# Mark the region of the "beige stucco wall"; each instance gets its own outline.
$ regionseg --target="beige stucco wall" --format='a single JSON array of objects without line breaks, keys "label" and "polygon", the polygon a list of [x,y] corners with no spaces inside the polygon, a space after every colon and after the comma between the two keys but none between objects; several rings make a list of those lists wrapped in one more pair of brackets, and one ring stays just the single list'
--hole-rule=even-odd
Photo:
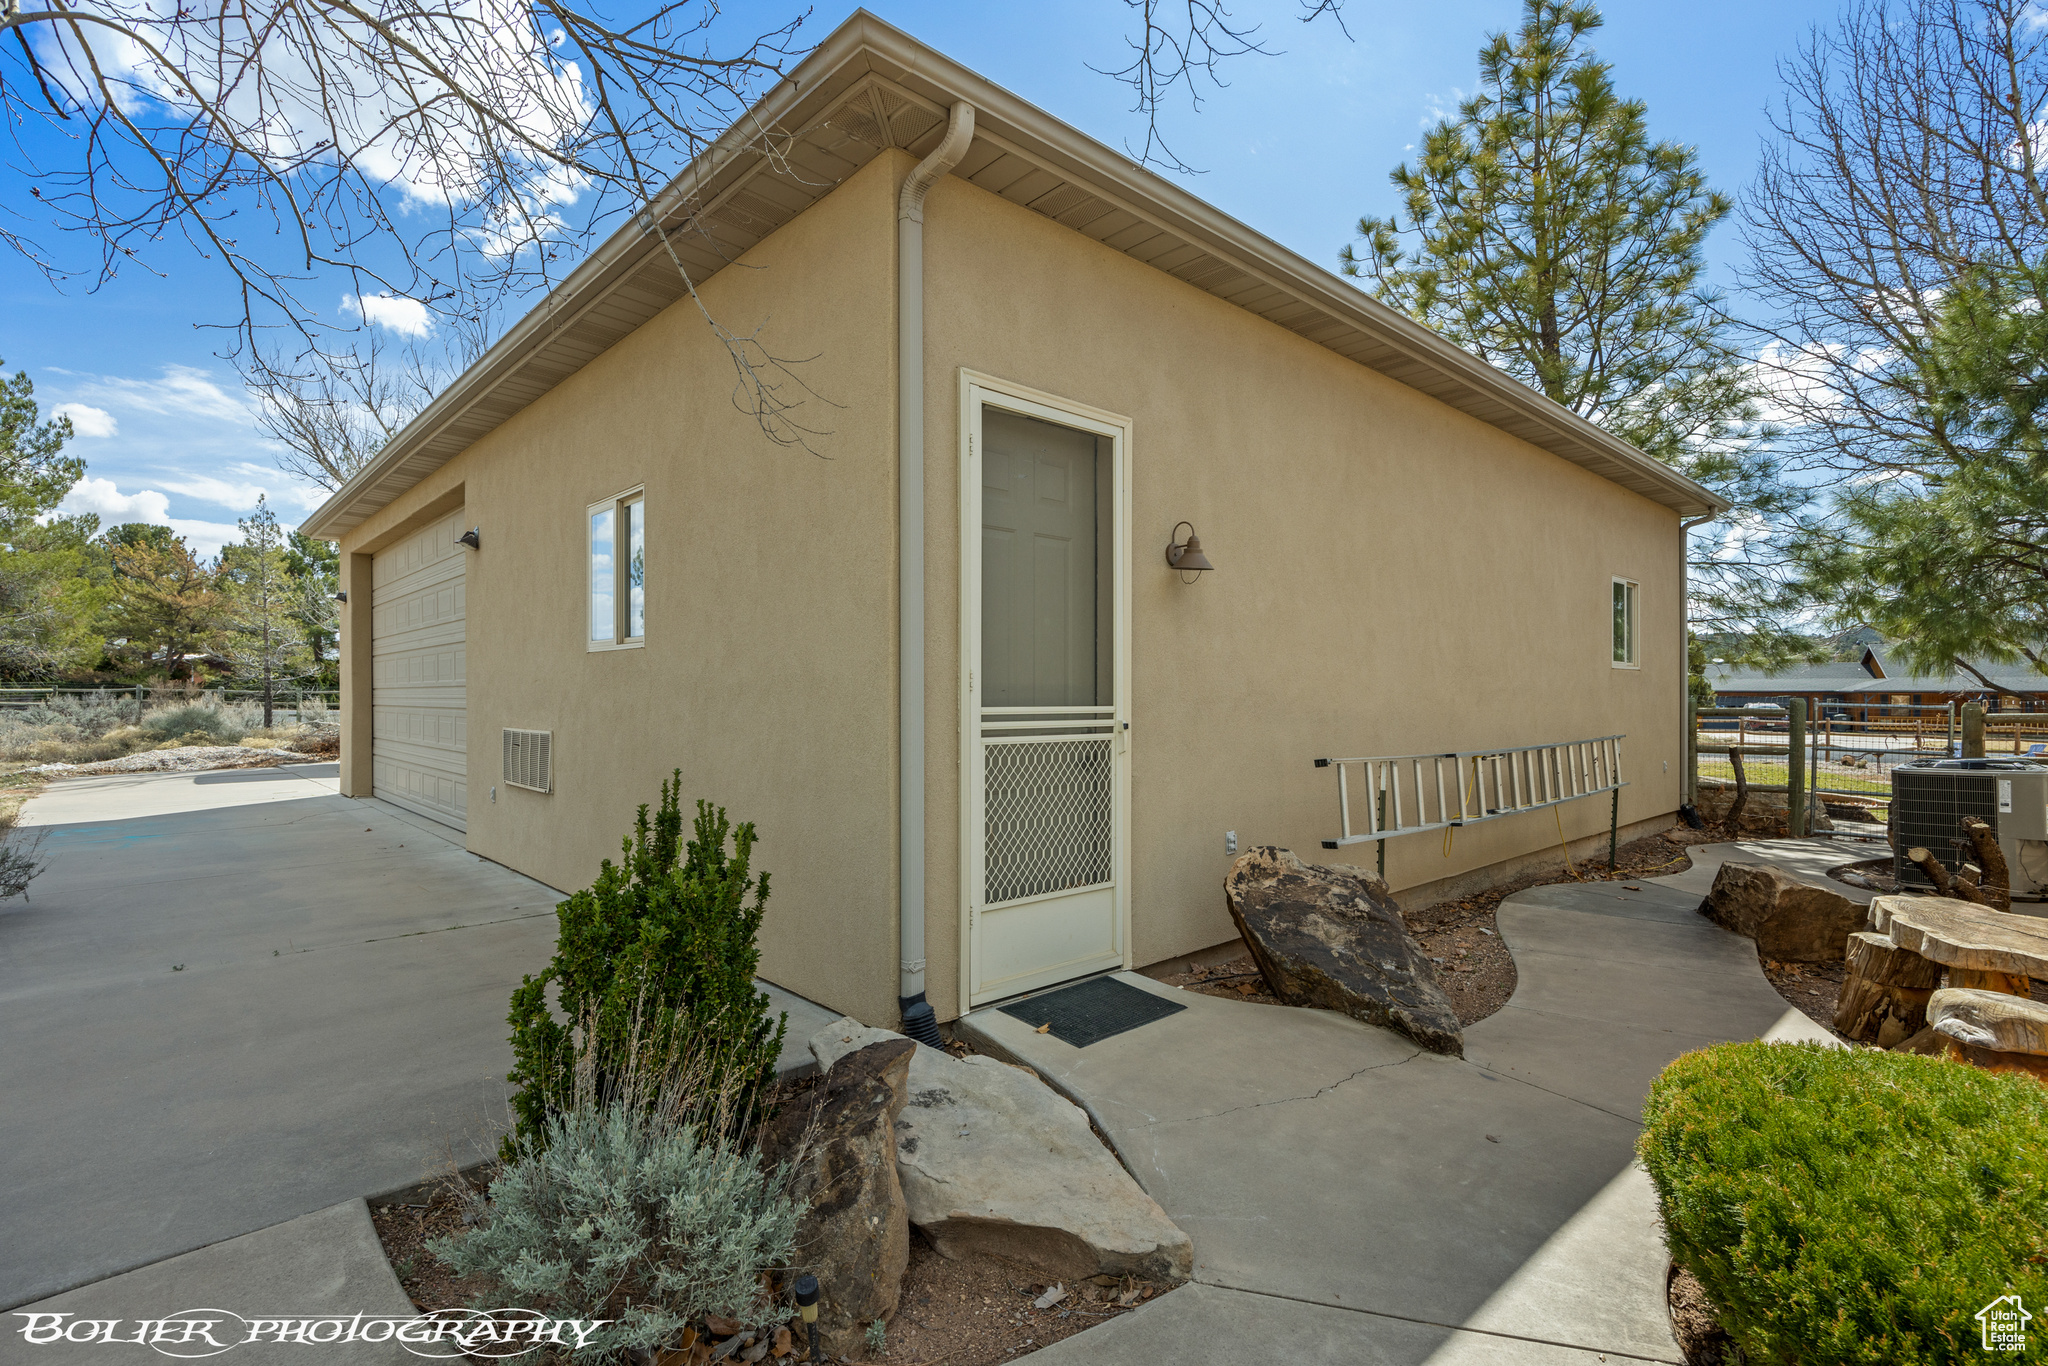
[{"label": "beige stucco wall", "polygon": [[[689,300],[665,311],[345,538],[344,552],[388,544],[459,488],[483,542],[468,563],[469,848],[564,890],[586,886],[672,768],[681,768],[684,801],[708,796],[759,827],[756,866],[773,874],[762,940],[762,974],[869,1020],[895,1016],[895,733],[894,196],[892,169],[875,163],[709,282],[701,292],[712,315],[740,334],[766,323],[765,342],[785,355],[817,357],[797,369],[818,393],[799,418],[828,432],[811,452],[773,445],[732,401],[733,367]],[[586,650],[586,505],[644,482],[647,514],[647,646],[643,650]],[[541,795],[501,786],[499,734],[505,726],[554,731],[555,792]],[[358,644],[346,623],[366,620],[368,573],[355,574],[343,637],[353,659]],[[367,785],[367,762],[351,765],[351,783]],[[367,737],[367,711],[355,709],[357,737]]]},{"label": "beige stucco wall", "polygon": [[[949,177],[930,194],[927,223],[928,638],[930,995],[943,1019],[959,1009],[959,379],[964,367],[1127,416],[1133,421],[1132,944],[1137,965],[1212,945],[1234,934],[1221,894],[1225,836],[1370,865],[1371,844],[1326,856],[1318,841],[1336,834],[1334,779],[1314,758],[1515,746],[1625,732],[1623,825],[1672,811],[1679,801],[1681,583],[1679,519],[1669,510],[994,195]],[[1440,835],[1390,843],[1387,874],[1396,888],[1433,881],[1558,843],[1559,821],[1548,810],[1459,831],[1447,855]],[[1611,578],[1639,580],[1640,669],[1611,667]],[[1171,527],[1192,521],[1218,571],[1184,585],[1162,560]],[[1606,829],[1609,804],[1597,799],[1556,808],[1567,839]]]},{"label": "beige stucco wall", "polygon": [[[1680,534],[1674,513],[995,196],[949,177],[932,191],[927,219],[928,993],[942,1020],[960,1010],[958,407],[963,366],[1133,419],[1133,961],[1141,965],[1215,944],[1234,933],[1221,900],[1224,831],[1324,858],[1317,841],[1334,833],[1333,779],[1313,758],[1509,745],[1627,732],[1623,825],[1672,811],[1679,797]],[[584,886],[671,767],[682,767],[685,797],[710,796],[761,828],[757,864],[774,875],[761,967],[770,979],[877,1024],[895,1020],[895,193],[913,158],[891,151],[761,245],[703,290],[712,313],[739,330],[761,323],[835,408],[811,408],[827,459],[771,445],[731,402],[731,366],[688,302],[672,307],[345,538],[345,552],[374,552],[460,496],[485,545],[468,560],[469,847],[564,890]],[[649,645],[641,651],[585,650],[585,506],[641,482],[647,487]],[[1462,831],[1449,852],[1427,835],[1389,846],[1394,885],[1415,887],[1555,845],[1559,828],[1545,812]],[[556,732],[556,792],[543,796],[499,787],[499,730],[509,725]],[[1609,666],[1611,576],[1640,580],[1641,669]],[[1195,523],[1219,571],[1183,586],[1160,555],[1180,519]],[[367,618],[368,561],[345,559],[353,586],[344,618],[345,684],[360,679],[350,621]],[[1606,827],[1604,802],[1562,807],[1563,833],[1574,841]],[[345,754],[344,784],[367,783],[365,723]]]}]

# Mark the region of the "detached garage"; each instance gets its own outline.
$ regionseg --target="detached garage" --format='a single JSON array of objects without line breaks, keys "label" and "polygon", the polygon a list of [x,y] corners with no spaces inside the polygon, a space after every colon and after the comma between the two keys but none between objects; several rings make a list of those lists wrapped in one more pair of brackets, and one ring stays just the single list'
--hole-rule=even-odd
[{"label": "detached garage", "polygon": [[[1703,488],[1201,201],[864,12],[833,33],[728,136],[589,257],[305,523],[343,552],[344,794],[381,797],[464,829],[467,848],[565,891],[588,885],[668,777],[757,827],[774,894],[759,934],[763,978],[875,1025],[930,1005],[940,1019],[1068,978],[1200,954],[1236,939],[1220,886],[1236,849],[1270,842],[1312,854],[1339,832],[1331,755],[1414,756],[1626,736],[1621,838],[1662,828],[1678,805],[1684,755],[1684,523],[1725,506]],[[1409,899],[1437,897],[1608,832],[1610,806],[1585,802],[1387,845],[1387,880]],[[733,358],[705,312],[765,354],[808,358],[776,380],[814,449],[778,445],[734,387]]]},{"label": "detached garage", "polygon": [[372,556],[372,767],[374,795],[459,829],[466,829],[467,749],[465,546],[455,540],[464,531],[460,509]]}]

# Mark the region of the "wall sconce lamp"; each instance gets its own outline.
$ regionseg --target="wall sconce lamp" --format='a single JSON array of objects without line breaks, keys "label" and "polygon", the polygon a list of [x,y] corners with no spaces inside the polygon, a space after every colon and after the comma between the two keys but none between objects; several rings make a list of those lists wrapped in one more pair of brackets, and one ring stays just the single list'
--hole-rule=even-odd
[{"label": "wall sconce lamp", "polygon": [[334,594],[334,600],[340,603],[347,604],[348,596],[345,590]]},{"label": "wall sconce lamp", "polygon": [[1187,526],[1189,534],[1185,541],[1174,540],[1165,551],[1168,565],[1181,572],[1183,582],[1192,584],[1204,572],[1215,568],[1203,551],[1199,537],[1190,523],[1184,521],[1176,524],[1173,535],[1177,538],[1180,527]]},{"label": "wall sconce lamp", "polygon": [[472,549],[480,549],[480,527],[473,527],[456,539],[456,544],[467,546]]}]

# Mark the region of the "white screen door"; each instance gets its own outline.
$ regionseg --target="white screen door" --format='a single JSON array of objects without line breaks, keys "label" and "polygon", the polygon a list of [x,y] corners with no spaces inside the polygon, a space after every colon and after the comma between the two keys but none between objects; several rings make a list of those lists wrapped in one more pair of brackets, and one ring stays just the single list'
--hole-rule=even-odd
[{"label": "white screen door", "polygon": [[963,826],[968,903],[966,979],[970,1006],[1127,963],[1126,812],[1128,734],[1126,705],[1125,430],[1119,419],[971,380],[966,386],[963,579],[963,677],[968,765]]}]

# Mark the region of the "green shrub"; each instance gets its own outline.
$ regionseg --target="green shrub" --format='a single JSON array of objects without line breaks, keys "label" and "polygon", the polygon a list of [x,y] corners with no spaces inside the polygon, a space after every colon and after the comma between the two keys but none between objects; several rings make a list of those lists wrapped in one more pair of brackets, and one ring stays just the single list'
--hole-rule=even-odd
[{"label": "green shrub", "polygon": [[589,1354],[608,1358],[671,1341],[689,1321],[711,1312],[754,1325],[771,1311],[760,1272],[787,1264],[803,1207],[789,1192],[788,1168],[764,1172],[740,1142],[630,1103],[572,1109],[549,1115],[539,1141],[526,1143],[470,1209],[476,1225],[469,1232],[431,1241],[427,1249],[459,1275],[482,1273],[496,1281],[494,1303],[515,1304],[561,1317],[614,1319],[589,1340]]},{"label": "green shrub", "polygon": [[148,713],[141,722],[145,729],[155,732],[159,740],[177,739],[182,743],[236,744],[251,728],[249,718],[241,714],[246,708],[205,703],[185,703],[167,707]]},{"label": "green shrub", "polygon": [[[787,1016],[770,1019],[767,996],[754,988],[758,930],[768,894],[768,875],[749,876],[755,832],[751,822],[732,827],[724,810],[699,800],[691,841],[682,845],[679,772],[664,785],[656,818],[640,806],[633,833],[623,841],[621,865],[605,860],[594,884],[559,904],[557,953],[541,975],[524,977],[511,1002],[515,1127],[507,1152],[520,1140],[545,1141],[547,1115],[564,1107],[576,1085],[577,1029],[595,1037],[596,1048],[581,1046],[587,1056],[623,1057],[629,1046],[668,1056],[685,1050],[708,1069],[707,1090],[734,1098],[733,1113],[747,1114],[773,1077]],[[600,1103],[614,1098],[606,1076],[594,1082]],[[557,991],[559,1016],[548,1007],[548,985]]]},{"label": "green shrub", "polygon": [[1865,1049],[1752,1043],[1715,1046],[1680,1057],[1651,1086],[1638,1150],[1658,1192],[1672,1259],[1699,1278],[1746,1362],[1895,1365],[1976,1359],[1981,1349],[1976,1312],[1997,1297],[2015,1292],[2038,1317],[2021,1360],[2048,1360],[2048,1089],[2030,1078],[1995,1074],[1937,1059]]}]

